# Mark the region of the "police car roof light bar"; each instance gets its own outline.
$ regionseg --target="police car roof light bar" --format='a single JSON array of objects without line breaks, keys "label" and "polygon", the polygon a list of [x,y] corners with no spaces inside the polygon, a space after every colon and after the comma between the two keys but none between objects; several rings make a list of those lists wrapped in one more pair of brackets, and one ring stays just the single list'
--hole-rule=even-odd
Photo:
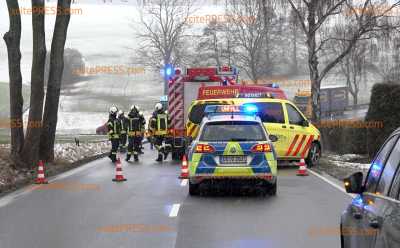
[{"label": "police car roof light bar", "polygon": [[257,115],[257,113],[259,113],[257,106],[253,104],[245,104],[240,106],[236,105],[210,105],[206,106],[204,113],[208,116],[210,115],[217,114],[229,114],[233,117],[235,114],[244,115]]}]

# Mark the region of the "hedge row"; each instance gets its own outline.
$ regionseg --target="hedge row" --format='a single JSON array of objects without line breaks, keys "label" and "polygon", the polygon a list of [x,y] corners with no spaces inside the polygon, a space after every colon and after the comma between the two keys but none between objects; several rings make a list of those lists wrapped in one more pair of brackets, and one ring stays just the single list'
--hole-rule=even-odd
[{"label": "hedge row", "polygon": [[371,96],[370,105],[365,120],[368,123],[383,123],[376,128],[372,127],[365,127],[363,128],[347,126],[323,127],[320,128],[323,146],[324,150],[332,151],[341,154],[352,153],[363,154],[367,154],[372,158],[388,136],[395,130],[400,127],[400,84],[392,84],[385,83],[381,84],[377,84],[373,87]]}]

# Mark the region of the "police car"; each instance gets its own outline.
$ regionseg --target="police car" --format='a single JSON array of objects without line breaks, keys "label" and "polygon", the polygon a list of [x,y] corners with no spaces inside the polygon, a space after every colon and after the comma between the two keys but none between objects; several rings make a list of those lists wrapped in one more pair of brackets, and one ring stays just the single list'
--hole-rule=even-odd
[{"label": "police car", "polygon": [[255,105],[250,104],[241,106],[229,105],[210,105],[205,108],[205,116],[200,125],[199,135],[192,143],[189,149],[188,155],[189,169],[189,195],[195,195],[199,194],[201,184],[216,183],[221,182],[221,185],[247,185],[256,186],[261,189],[264,195],[268,194],[275,195],[277,188],[277,163],[276,154],[273,146],[272,141],[276,141],[277,137],[268,135],[260,118],[256,115],[258,111]]}]

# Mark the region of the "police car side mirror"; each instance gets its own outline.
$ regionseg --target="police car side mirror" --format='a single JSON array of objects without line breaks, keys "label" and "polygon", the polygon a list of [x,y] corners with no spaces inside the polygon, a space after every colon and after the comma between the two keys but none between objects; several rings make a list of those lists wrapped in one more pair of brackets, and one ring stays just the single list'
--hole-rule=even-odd
[{"label": "police car side mirror", "polygon": [[344,185],[347,193],[361,194],[364,191],[363,186],[363,173],[361,172],[357,172],[344,179]]},{"label": "police car side mirror", "polygon": [[278,141],[278,137],[274,135],[269,135],[269,139],[273,142],[277,142]]},{"label": "police car side mirror", "polygon": [[303,120],[302,125],[304,127],[309,127],[309,122],[307,120]]}]

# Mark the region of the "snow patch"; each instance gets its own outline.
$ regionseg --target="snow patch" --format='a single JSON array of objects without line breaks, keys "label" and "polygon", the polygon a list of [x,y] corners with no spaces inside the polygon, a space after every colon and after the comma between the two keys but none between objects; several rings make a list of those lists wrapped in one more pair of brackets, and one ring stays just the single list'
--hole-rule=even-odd
[{"label": "snow patch", "polygon": [[366,157],[364,155],[354,154],[334,155],[333,154],[327,156],[332,163],[333,164],[338,167],[345,167],[354,169],[359,170],[367,171],[370,167],[370,164],[360,163],[354,162],[350,162],[358,159],[362,159]]}]

